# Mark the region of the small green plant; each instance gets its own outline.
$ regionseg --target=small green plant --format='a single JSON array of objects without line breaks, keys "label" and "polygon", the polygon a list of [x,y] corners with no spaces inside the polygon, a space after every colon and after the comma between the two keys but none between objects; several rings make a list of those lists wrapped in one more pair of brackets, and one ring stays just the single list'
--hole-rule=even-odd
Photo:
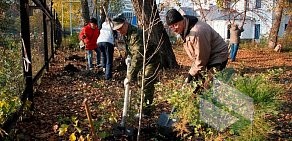
[{"label": "small green plant", "polygon": [[[59,117],[59,121],[61,125],[60,126],[58,130],[59,132],[59,136],[64,136],[68,131],[68,130],[72,131],[69,137],[69,139],[70,141],[74,141],[78,138],[77,137],[79,134],[78,140],[84,140],[84,138],[81,134],[82,130],[79,126],[78,123],[79,125],[79,119],[78,121],[77,117],[71,117],[71,118],[70,122],[68,118],[65,118]],[[89,134],[85,137],[88,139],[89,139]],[[78,135],[76,135],[77,133]],[[71,123],[68,123],[69,122]]]},{"label": "small green plant", "polygon": [[79,44],[78,33],[73,33],[72,36],[68,36],[64,39],[68,41],[67,47],[70,49],[78,49],[79,48]]},{"label": "small green plant", "polygon": [[[161,84],[157,84],[157,89],[161,95],[168,98],[167,101],[172,105],[176,106],[177,110],[171,117],[178,119],[175,129],[182,139],[189,139],[193,137],[199,137],[208,140],[266,140],[267,132],[271,130],[272,126],[264,117],[265,114],[272,114],[277,113],[278,101],[276,101],[276,97],[282,92],[281,88],[270,81],[270,77],[278,76],[282,73],[282,69],[278,70],[269,71],[269,73],[253,75],[243,75],[243,76],[236,74],[235,70],[231,69],[226,69],[226,70],[215,75],[216,80],[224,82],[222,85],[226,85],[228,89],[216,90],[214,88],[204,91],[203,95],[200,96],[193,94],[193,89],[197,86],[196,83],[182,87],[183,82],[178,80],[183,80],[181,76],[174,80],[168,82],[167,87],[165,87]],[[199,100],[205,100],[213,104],[223,110],[239,119],[227,128],[221,131],[218,131],[200,120],[199,113],[200,111],[199,106]],[[230,86],[230,90],[235,90],[249,97],[253,105],[244,108],[253,108],[253,112],[249,114],[253,116],[248,119],[243,115],[238,113],[235,109],[230,109],[230,104],[235,103],[239,103],[241,99],[235,99],[232,94],[236,91],[227,92]],[[224,105],[214,99],[214,92],[215,92],[224,94],[227,98],[231,99],[224,102],[231,102]],[[233,100],[239,100],[238,102]]]},{"label": "small green plant", "polygon": [[198,85],[195,83],[185,85],[183,81],[182,76],[178,76],[179,78],[174,80],[168,84],[166,85],[172,87],[165,87],[161,84],[157,84],[158,89],[157,89],[160,93],[163,92],[163,96],[165,93],[165,96],[170,104],[170,105],[175,106],[176,110],[170,118],[179,119],[175,124],[175,129],[174,129],[182,139],[184,139],[188,140],[194,137],[204,137],[212,136],[212,135],[215,131],[209,127],[205,127],[205,123],[199,120],[199,97],[193,93],[194,89],[192,89]]},{"label": "small green plant", "polygon": [[281,92],[281,89],[270,82],[266,77],[267,76],[263,74],[261,75],[256,75],[247,77],[247,76],[242,77],[238,76],[234,82],[235,83],[234,85],[238,90],[247,95],[253,98],[255,104],[266,104],[273,103],[278,93]]}]

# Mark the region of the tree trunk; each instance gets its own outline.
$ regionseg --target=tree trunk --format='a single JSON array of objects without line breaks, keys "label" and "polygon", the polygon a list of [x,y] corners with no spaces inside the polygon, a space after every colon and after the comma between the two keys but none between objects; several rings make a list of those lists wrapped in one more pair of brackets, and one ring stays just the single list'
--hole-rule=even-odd
[{"label": "tree trunk", "polygon": [[244,13],[242,22],[240,26],[240,27],[244,28],[243,27],[245,23],[246,18],[246,14],[247,10],[248,0],[244,0]]},{"label": "tree trunk", "polygon": [[270,31],[269,40],[268,39],[269,43],[269,48],[274,48],[276,46],[278,38],[278,34],[281,21],[282,17],[283,10],[283,6],[284,0],[278,0],[275,10],[275,16],[272,27]]},{"label": "tree trunk", "polygon": [[108,10],[109,0],[103,0],[105,1],[101,4],[100,11],[100,16],[101,24],[105,21],[106,17],[106,13]]},{"label": "tree trunk", "polygon": [[200,0],[193,0],[193,3],[197,6],[201,8],[199,8],[200,14],[201,19],[200,17],[200,19],[205,22],[207,21],[205,13],[206,14],[205,12],[204,14],[204,8],[203,10],[202,4]]},{"label": "tree trunk", "polygon": [[84,23],[88,23],[90,19],[89,12],[88,1],[86,0],[81,0],[81,6],[82,12],[82,16]]},{"label": "tree trunk", "polygon": [[156,43],[160,48],[161,62],[161,66],[164,68],[173,68],[178,66],[177,63],[169,38],[169,37],[164,28],[163,24],[160,19],[159,14],[155,0],[145,0],[144,8],[143,6],[143,0],[132,0],[133,5],[138,21],[138,23],[144,23],[140,20],[144,19],[142,17],[142,6],[144,9],[145,26],[145,29],[148,29],[147,33],[150,33],[150,41]]}]

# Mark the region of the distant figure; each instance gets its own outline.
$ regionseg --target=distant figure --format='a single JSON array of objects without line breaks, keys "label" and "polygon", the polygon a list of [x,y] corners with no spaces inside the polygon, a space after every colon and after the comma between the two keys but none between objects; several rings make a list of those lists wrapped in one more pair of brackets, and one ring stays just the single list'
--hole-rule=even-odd
[{"label": "distant figure", "polygon": [[232,62],[235,61],[238,49],[239,49],[239,45],[240,41],[241,32],[245,31],[244,30],[242,26],[239,28],[237,24],[233,23],[231,24],[230,33],[230,59]]},{"label": "distant figure", "polygon": [[114,37],[112,27],[113,26],[110,19],[108,18],[107,17],[105,21],[102,25],[102,27],[100,31],[100,35],[98,39],[97,40],[97,45],[100,50],[103,57],[102,58],[101,62],[102,62],[101,66],[102,66],[105,73],[105,79],[108,80],[112,78],[112,68],[113,62],[114,44]]},{"label": "distant figure", "polygon": [[97,64],[100,64],[100,53],[97,48],[96,42],[98,37],[99,37],[99,30],[97,26],[97,20],[95,18],[91,18],[89,23],[83,27],[79,35],[79,39],[83,41],[85,45],[85,49],[87,53],[88,66],[89,70],[92,70],[93,68],[92,60],[93,56],[93,49],[97,54]]}]

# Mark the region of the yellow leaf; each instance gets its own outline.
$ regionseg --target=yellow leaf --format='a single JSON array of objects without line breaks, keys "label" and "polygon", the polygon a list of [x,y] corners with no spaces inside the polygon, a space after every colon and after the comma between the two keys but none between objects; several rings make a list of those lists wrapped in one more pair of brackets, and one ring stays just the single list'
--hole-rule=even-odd
[{"label": "yellow leaf", "polygon": [[76,141],[76,139],[75,132],[71,134],[69,138],[70,140],[71,141]]},{"label": "yellow leaf", "polygon": [[69,126],[65,124],[62,124],[60,128],[59,129],[59,136],[62,136],[66,133]]}]

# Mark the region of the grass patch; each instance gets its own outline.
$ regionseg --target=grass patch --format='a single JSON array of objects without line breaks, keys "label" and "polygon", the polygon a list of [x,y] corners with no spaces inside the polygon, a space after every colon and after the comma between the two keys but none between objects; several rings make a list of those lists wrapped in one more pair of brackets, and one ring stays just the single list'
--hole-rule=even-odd
[{"label": "grass patch", "polygon": [[[274,83],[271,78],[279,73],[270,73],[273,72],[280,72],[278,71],[270,71],[266,73],[251,75],[245,75],[241,76],[235,73],[235,71],[231,69],[227,69],[222,73],[218,73],[216,76],[217,79],[224,83],[225,89],[224,87],[219,90],[214,89],[215,85],[218,88],[218,84],[214,83],[214,87],[203,94],[203,96],[197,96],[192,93],[196,84],[188,85],[182,88],[181,85],[181,78],[179,75],[176,80],[168,81],[168,85],[157,85],[157,89],[165,99],[166,98],[169,103],[178,107],[176,112],[174,113],[173,117],[180,119],[176,126],[176,130],[182,139],[189,139],[193,137],[197,138],[198,137],[203,138],[206,140],[216,140],[220,139],[227,140],[266,140],[268,133],[272,128],[272,124],[264,118],[266,114],[276,114],[279,103],[276,99],[283,89]],[[219,131],[215,129],[212,125],[204,123],[199,113],[201,109],[199,101],[203,99],[213,104],[220,109],[237,118],[237,121],[223,130]],[[246,97],[250,98],[246,106],[236,107],[236,103],[242,103]],[[220,95],[226,98],[224,103],[217,99],[220,99]],[[234,97],[236,92],[240,92],[239,98]],[[244,112],[244,111],[254,110],[252,112]],[[219,93],[219,96],[213,96]],[[246,114],[250,114],[250,116],[244,115]],[[218,121],[218,118],[214,120]]]}]

